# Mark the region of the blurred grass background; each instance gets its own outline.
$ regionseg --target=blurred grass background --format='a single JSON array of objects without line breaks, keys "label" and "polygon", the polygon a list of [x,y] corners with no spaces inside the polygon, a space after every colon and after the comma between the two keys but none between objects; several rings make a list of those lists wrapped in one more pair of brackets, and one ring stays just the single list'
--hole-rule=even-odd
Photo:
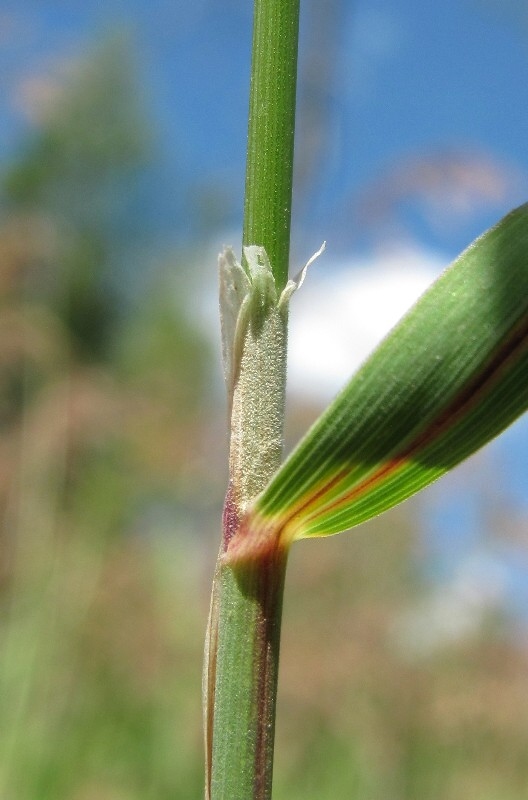
[{"label": "blurred grass background", "polygon": [[[106,41],[65,76],[60,93],[38,108],[38,118],[1,176],[0,259],[0,499],[3,521],[0,546],[0,799],[7,800],[149,800],[201,797],[203,780],[200,693],[202,648],[226,473],[225,408],[221,390],[211,378],[219,370],[197,317],[197,286],[203,274],[214,275],[214,260],[206,264],[203,236],[221,216],[215,192],[198,188],[192,208],[193,243],[161,249],[147,221],[141,224],[142,194],[159,159],[151,118],[142,103],[129,46],[120,38]],[[528,792],[528,705],[526,652],[505,636],[501,620],[492,615],[476,636],[420,658],[408,651],[397,629],[401,615],[426,595],[416,564],[417,530],[412,503],[346,537],[297,545],[292,553],[285,604],[275,784],[275,800],[354,798],[365,800],[521,800]],[[292,440],[315,410],[298,407],[290,411]]]}]

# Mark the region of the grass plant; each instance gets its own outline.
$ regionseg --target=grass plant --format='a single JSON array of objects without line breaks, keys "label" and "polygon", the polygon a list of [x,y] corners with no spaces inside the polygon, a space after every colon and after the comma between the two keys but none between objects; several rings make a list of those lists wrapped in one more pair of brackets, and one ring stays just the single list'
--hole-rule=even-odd
[{"label": "grass plant", "polygon": [[230,249],[220,256],[222,336],[230,425],[229,485],[224,507],[222,540],[213,585],[204,667],[204,718],[206,749],[206,799],[211,800],[269,800],[271,794],[276,696],[283,588],[289,548],[295,540],[338,533],[380,514],[429,484],[488,442],[528,408],[528,205],[513,211],[468,248],[417,303],[355,375],[282,465],[288,302],[305,275],[288,280],[299,0],[255,0],[243,247],[240,261]]}]

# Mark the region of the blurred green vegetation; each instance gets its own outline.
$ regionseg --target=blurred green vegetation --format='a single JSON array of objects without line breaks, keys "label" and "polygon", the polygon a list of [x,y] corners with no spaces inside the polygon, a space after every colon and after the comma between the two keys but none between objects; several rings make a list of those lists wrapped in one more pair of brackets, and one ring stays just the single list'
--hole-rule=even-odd
[{"label": "blurred green vegetation", "polygon": [[[76,66],[2,178],[0,233],[0,503],[3,520],[0,543],[0,798],[7,800],[155,800],[201,797],[203,780],[200,693],[202,648],[225,470],[224,409],[212,401],[211,357],[201,329],[193,322],[189,248],[159,254],[154,241],[145,249],[143,289],[131,297],[125,289],[130,242],[141,223],[136,197],[152,156],[151,124],[139,103],[133,68],[122,43],[110,43]],[[399,615],[422,595],[411,561],[415,532],[410,513],[404,507],[348,537],[305,543],[293,549],[286,593],[275,784],[275,800],[354,798],[358,800],[521,800],[528,790],[526,657],[490,629],[469,641],[418,660],[398,645],[393,630]],[[297,425],[304,427],[302,409],[296,410]]]}]

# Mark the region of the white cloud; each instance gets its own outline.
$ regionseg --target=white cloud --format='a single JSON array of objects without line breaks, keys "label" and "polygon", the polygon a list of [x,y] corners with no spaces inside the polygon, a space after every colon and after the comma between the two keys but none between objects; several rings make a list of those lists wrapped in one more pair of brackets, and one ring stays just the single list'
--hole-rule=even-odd
[{"label": "white cloud", "polygon": [[434,252],[418,249],[393,251],[363,261],[353,260],[346,264],[330,264],[328,254],[324,255],[312,268],[303,287],[292,299],[290,313],[288,390],[318,400],[327,400],[338,391],[384,336],[397,322],[447,264],[448,260]]}]

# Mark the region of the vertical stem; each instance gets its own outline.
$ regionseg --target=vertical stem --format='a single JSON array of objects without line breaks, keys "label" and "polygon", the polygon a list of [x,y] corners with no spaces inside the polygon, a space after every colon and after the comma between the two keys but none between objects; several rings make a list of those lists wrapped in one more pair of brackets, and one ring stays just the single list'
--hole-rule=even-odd
[{"label": "vertical stem", "polygon": [[[287,552],[278,545],[235,571],[221,561],[231,537],[237,532],[247,506],[265,486],[282,461],[282,452],[287,331],[287,314],[273,303],[248,325],[233,393],[230,446],[230,482],[224,510],[223,538],[213,586],[204,671],[204,715],[206,742],[206,799],[211,800],[268,800],[271,796],[275,711],[282,602]],[[243,244],[263,246],[269,258],[278,296],[288,277],[299,7],[299,0],[255,0]]]},{"label": "vertical stem", "polygon": [[262,490],[280,464],[282,452],[282,429],[284,404],[286,325],[285,314],[276,306],[271,306],[259,325],[248,324],[237,380],[233,394],[230,447],[230,482],[224,508],[223,537],[214,583],[206,653],[206,665],[204,678],[206,743],[208,763],[206,797],[217,800],[266,800],[271,797],[276,688],[277,684],[282,599],[287,553],[278,543],[272,542],[266,552],[235,570],[223,563],[222,556],[243,521],[244,510],[256,494]]},{"label": "vertical stem", "polygon": [[236,575],[228,568],[221,569],[215,580],[219,604],[215,672],[215,689],[210,796],[213,800],[266,800],[271,797],[275,715],[280,629],[286,553],[271,553],[268,559],[252,563]]},{"label": "vertical stem", "polygon": [[299,13],[299,0],[255,0],[254,9],[253,51],[250,96],[244,227],[243,240],[245,245],[258,244],[266,248],[280,292],[287,280],[289,255],[294,139]]}]

